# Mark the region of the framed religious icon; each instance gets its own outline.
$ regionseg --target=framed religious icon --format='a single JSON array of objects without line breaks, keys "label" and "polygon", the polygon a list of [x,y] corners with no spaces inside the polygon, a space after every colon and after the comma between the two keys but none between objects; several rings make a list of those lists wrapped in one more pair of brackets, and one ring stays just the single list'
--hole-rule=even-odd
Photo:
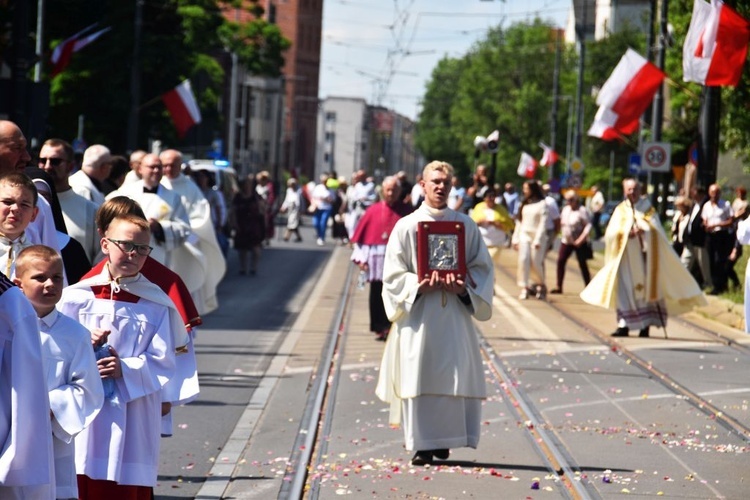
[{"label": "framed religious icon", "polygon": [[418,223],[417,230],[417,252],[418,274],[420,280],[429,277],[433,271],[438,271],[441,278],[450,273],[454,273],[458,279],[465,279],[466,273],[465,244],[465,229],[463,223],[458,221],[423,221]]}]

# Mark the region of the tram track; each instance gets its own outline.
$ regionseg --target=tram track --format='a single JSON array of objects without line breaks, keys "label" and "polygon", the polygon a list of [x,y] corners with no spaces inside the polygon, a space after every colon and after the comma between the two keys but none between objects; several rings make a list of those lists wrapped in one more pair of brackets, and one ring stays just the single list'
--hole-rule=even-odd
[{"label": "tram track", "polygon": [[[638,368],[648,377],[657,382],[670,392],[681,398],[719,424],[730,432],[736,435],[746,443],[750,443],[750,427],[733,416],[715,405],[702,396],[657,367],[653,362],[640,355],[634,350],[628,348],[626,343],[614,339],[608,334],[602,332],[600,328],[585,320],[553,301],[545,300],[544,302],[557,313],[564,317],[609,350],[617,354],[627,363]],[[708,329],[682,319],[680,323],[724,346],[740,352],[744,355],[750,354],[750,349],[743,345],[712,332]],[[499,268],[508,277],[513,278],[512,274],[504,267]]]},{"label": "tram track", "polygon": [[[280,492],[279,498],[298,498],[317,499],[321,493],[321,475],[318,471],[328,454],[328,437],[331,431],[335,404],[347,339],[354,280],[350,267],[334,320],[328,333],[328,338],[315,373],[288,470],[290,479]],[[572,460],[570,453],[555,435],[547,430],[550,426],[532,404],[530,398],[518,390],[508,368],[499,360],[485,338],[477,331],[486,367],[508,396],[507,410],[514,415],[517,421],[524,422],[523,431],[529,442],[536,451],[548,476],[553,476],[561,497],[575,500],[600,498],[599,494],[580,473],[580,469]]]}]

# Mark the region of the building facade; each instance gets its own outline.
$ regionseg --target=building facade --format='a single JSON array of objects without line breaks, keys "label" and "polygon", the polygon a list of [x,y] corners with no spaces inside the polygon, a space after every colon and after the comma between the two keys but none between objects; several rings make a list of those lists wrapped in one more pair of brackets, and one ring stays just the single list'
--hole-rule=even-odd
[{"label": "building facade", "polygon": [[379,181],[384,177],[404,169],[412,180],[424,165],[424,160],[416,151],[414,142],[415,124],[409,119],[389,109],[377,106],[370,106],[362,98],[338,97],[329,97],[321,101],[320,112],[318,118],[318,150],[316,162],[316,177],[322,172],[334,172],[349,179],[354,171],[362,169]]}]

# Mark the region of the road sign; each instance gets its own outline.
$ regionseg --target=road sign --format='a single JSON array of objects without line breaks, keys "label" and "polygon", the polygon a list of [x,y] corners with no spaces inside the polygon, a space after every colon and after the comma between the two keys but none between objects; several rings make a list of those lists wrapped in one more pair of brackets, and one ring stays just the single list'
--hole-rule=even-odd
[{"label": "road sign", "polygon": [[642,150],[642,163],[641,167],[643,171],[660,172],[669,172],[671,167],[671,143],[659,142],[652,142],[650,143],[644,143]]},{"label": "road sign", "polygon": [[579,158],[574,158],[570,163],[570,169],[572,173],[576,174],[580,174],[584,169],[584,165],[583,161]]},{"label": "road sign", "polygon": [[629,174],[634,175],[639,175],[641,168],[641,156],[637,153],[630,153],[628,160],[628,168]]},{"label": "road sign", "polygon": [[582,185],[582,179],[580,175],[576,174],[572,174],[568,179],[568,186],[572,188],[580,188]]}]

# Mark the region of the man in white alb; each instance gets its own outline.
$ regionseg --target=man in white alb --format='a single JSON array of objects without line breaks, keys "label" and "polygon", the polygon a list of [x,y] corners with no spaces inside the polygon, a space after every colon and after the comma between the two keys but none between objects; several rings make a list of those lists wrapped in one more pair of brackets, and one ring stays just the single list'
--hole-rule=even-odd
[{"label": "man in white alb", "polygon": [[103,184],[110,174],[111,168],[111,155],[108,148],[99,144],[95,144],[86,149],[84,153],[81,168],[69,178],[69,184],[76,193],[93,202],[99,207],[105,200],[103,188]]},{"label": "man in white alb", "polygon": [[[480,434],[481,404],[486,395],[482,359],[472,318],[482,321],[490,319],[492,312],[493,264],[476,224],[466,215],[447,208],[453,169],[447,162],[433,161],[424,168],[421,184],[426,198],[417,210],[397,222],[386,246],[383,280],[383,299],[387,316],[394,324],[386,344],[376,393],[380,399],[390,404],[390,424],[403,426],[406,450],[416,450],[412,465],[425,465],[436,459],[447,459],[451,448],[477,446]],[[467,280],[448,272],[442,279],[435,270],[429,278],[421,279],[417,274],[417,224],[423,221],[455,221],[464,227]]]},{"label": "man in white alb", "polygon": [[162,152],[159,157],[163,167],[164,175],[161,180],[161,184],[179,194],[183,205],[188,215],[192,232],[199,238],[197,245],[206,258],[208,272],[199,296],[193,297],[200,314],[206,314],[218,308],[216,289],[226,270],[226,263],[216,237],[212,220],[211,207],[201,190],[191,178],[181,172],[182,156],[178,150],[169,149]]}]

